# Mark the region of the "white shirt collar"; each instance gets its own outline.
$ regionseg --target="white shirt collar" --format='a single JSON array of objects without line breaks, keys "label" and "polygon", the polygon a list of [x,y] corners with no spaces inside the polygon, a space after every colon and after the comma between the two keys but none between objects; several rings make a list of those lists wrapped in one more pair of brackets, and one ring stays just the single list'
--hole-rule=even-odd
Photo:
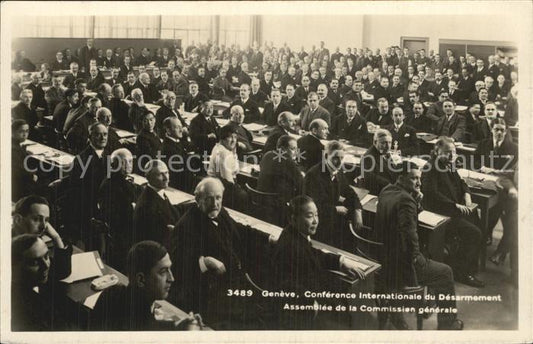
[{"label": "white shirt collar", "polygon": [[91,146],[99,158],[103,158],[102,157],[104,150],[105,149],[96,149],[91,143]]},{"label": "white shirt collar", "polygon": [[179,143],[180,141],[181,140],[172,137],[168,135],[166,135],[167,138],[174,142]]}]

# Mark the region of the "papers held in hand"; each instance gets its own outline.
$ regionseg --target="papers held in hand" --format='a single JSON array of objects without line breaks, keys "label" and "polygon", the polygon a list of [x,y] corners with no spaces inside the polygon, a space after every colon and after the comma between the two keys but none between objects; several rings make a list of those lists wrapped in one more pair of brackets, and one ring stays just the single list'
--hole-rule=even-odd
[{"label": "papers held in hand", "polygon": [[[358,276],[354,275],[347,274],[344,272],[336,270],[327,270],[337,276],[338,276],[343,280],[347,282],[352,284],[359,280]],[[368,265],[361,262],[350,257],[344,256],[345,260],[349,261],[350,265],[356,266],[364,272],[365,272],[372,267]]]},{"label": "papers held in hand", "polygon": [[442,223],[442,222],[446,221],[447,217],[427,211],[421,211],[418,216],[418,220],[422,223],[431,227],[435,227]]},{"label": "papers held in hand", "polygon": [[72,255],[72,260],[71,275],[60,281],[67,283],[71,283],[82,280],[87,279],[94,277],[103,275],[102,270],[104,269],[104,265],[96,251],[80,253]]}]

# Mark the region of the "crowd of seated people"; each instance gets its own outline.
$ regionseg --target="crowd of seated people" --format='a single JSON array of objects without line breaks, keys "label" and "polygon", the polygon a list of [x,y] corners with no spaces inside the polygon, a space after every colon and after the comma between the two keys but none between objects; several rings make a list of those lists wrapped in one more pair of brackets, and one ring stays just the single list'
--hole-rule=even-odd
[{"label": "crowd of seated people", "polygon": [[[18,72],[13,77],[12,98],[21,100],[12,110],[12,140],[13,202],[39,194],[43,205],[50,196],[37,175],[24,170],[27,154],[24,140],[43,142],[42,127],[51,126],[57,138],[46,143],[75,155],[73,169],[63,181],[67,194],[63,215],[54,224],[62,235],[82,249],[96,249],[92,220],[101,219],[110,229],[112,251],[105,259],[137,282],[127,287],[109,290],[95,308],[95,329],[154,329],[146,309],[153,300],[166,297],[183,310],[202,314],[207,323],[217,329],[267,329],[258,309],[259,299],[229,298],[223,294],[229,289],[248,288],[250,276],[258,276],[257,252],[274,249],[274,289],[287,285],[297,290],[319,287],[322,282],[311,281],[318,271],[335,268],[364,277],[357,268],[338,255],[325,255],[309,248],[309,235],[322,242],[354,253],[356,244],[349,228],[363,229],[363,207],[343,166],[348,145],[366,149],[361,159],[361,179],[365,188],[381,200],[396,195],[406,202],[404,230],[412,237],[414,213],[422,208],[449,216],[453,224],[447,231],[447,240],[455,249],[447,265],[426,266],[417,260],[415,268],[419,281],[425,282],[437,292],[452,293],[454,280],[480,289],[485,284],[476,277],[481,246],[486,244],[468,186],[455,170],[456,143],[476,143],[476,167],[498,175],[501,200],[489,226],[493,228],[501,216],[505,235],[491,261],[500,265],[510,253],[513,278],[517,278],[516,259],[517,159],[519,154],[509,128],[518,122],[516,65],[499,55],[490,55],[488,61],[469,55],[463,58],[448,51],[446,56],[388,46],[383,52],[363,48],[330,54],[324,43],[310,51],[293,52],[287,45],[277,48],[270,44],[243,49],[210,43],[190,46],[183,51],[176,46],[134,53],[133,48],[97,49],[91,38],[78,54],[60,50],[50,64],[52,86],[44,91],[45,71],[31,73],[31,83],[24,87]],[[274,238],[235,221],[225,208],[251,213],[250,198],[239,176],[242,161],[254,149],[254,134],[245,126],[250,123],[265,125],[267,136],[259,165],[258,191],[280,195],[279,210],[277,222],[286,225],[277,247]],[[407,172],[398,157],[418,156],[421,150],[420,132],[439,136],[429,163],[430,172]],[[269,326],[287,329],[322,328],[321,320],[309,314],[287,318],[286,313]],[[169,186],[194,195],[196,205],[176,208],[168,197]],[[21,257],[26,249],[44,255],[39,236],[13,239]],[[147,182],[140,193],[135,191],[128,176],[133,172],[145,175]],[[512,164],[492,164],[482,157],[498,154],[513,155]],[[21,53],[12,68],[16,71],[31,71],[31,62]],[[439,329],[462,329],[462,321],[439,318]],[[380,223],[380,240],[388,241],[395,226]],[[154,273],[164,276],[165,281],[146,292]],[[145,254],[154,254],[137,270],[131,270],[132,260],[138,263]],[[217,115],[214,106],[222,100],[230,105]],[[136,140],[123,140],[117,130],[128,131]],[[105,318],[105,309],[111,305],[122,309]],[[423,257],[415,246],[403,254]],[[407,327],[401,318],[391,318],[397,328]],[[49,224],[45,226],[55,241],[59,236]],[[132,296],[140,295],[138,304],[127,303]],[[435,268],[443,283],[432,280]],[[60,328],[43,321],[44,329]],[[302,264],[301,274],[289,274]],[[189,165],[190,155],[201,157]],[[221,125],[218,117],[226,117],[227,124]],[[14,225],[24,217],[14,215]],[[302,250],[312,263],[299,256]],[[177,156],[181,170],[174,168]]]}]

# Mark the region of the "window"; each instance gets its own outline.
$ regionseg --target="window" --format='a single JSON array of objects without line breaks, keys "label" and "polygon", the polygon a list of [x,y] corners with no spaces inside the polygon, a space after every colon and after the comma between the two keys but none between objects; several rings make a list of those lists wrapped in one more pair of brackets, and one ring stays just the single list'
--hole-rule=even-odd
[{"label": "window", "polygon": [[161,21],[161,39],[181,39],[185,47],[193,42],[205,42],[210,38],[211,22],[211,16],[162,16]]},{"label": "window", "polygon": [[220,32],[219,43],[227,46],[231,46],[233,44],[238,44],[242,48],[246,47],[249,43],[249,36],[251,22],[250,21],[250,16],[220,16]]},{"label": "window", "polygon": [[18,37],[57,37],[64,38],[71,37],[72,17],[50,17],[37,16],[33,17],[21,17],[14,21],[13,36]]},{"label": "window", "polygon": [[159,38],[159,16],[95,16],[95,38]]}]

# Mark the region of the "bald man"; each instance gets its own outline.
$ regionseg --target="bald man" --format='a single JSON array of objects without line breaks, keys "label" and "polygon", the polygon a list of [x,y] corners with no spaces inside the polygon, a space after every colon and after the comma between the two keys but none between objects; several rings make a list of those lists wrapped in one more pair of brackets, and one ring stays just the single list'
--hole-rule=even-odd
[{"label": "bald man", "polygon": [[143,168],[148,183],[137,201],[134,213],[133,222],[134,231],[133,236],[133,241],[152,240],[160,243],[168,248],[170,235],[173,226],[180,217],[178,210],[171,204],[164,190],[168,188],[169,178],[169,171],[165,163],[161,160],[153,159],[148,162]]},{"label": "bald man", "polygon": [[196,202],[177,223],[172,234],[170,254],[172,261],[177,262],[173,266],[173,274],[180,277],[171,293],[171,297],[177,306],[186,311],[200,312],[209,325],[218,330],[259,329],[261,325],[257,322],[259,314],[253,304],[254,298],[228,296],[228,290],[247,288],[246,275],[249,271],[252,278],[264,267],[254,263],[254,258],[272,240],[269,235],[238,223],[231,217],[222,205],[224,190],[224,186],[219,179],[207,177],[198,184],[194,192]]}]

